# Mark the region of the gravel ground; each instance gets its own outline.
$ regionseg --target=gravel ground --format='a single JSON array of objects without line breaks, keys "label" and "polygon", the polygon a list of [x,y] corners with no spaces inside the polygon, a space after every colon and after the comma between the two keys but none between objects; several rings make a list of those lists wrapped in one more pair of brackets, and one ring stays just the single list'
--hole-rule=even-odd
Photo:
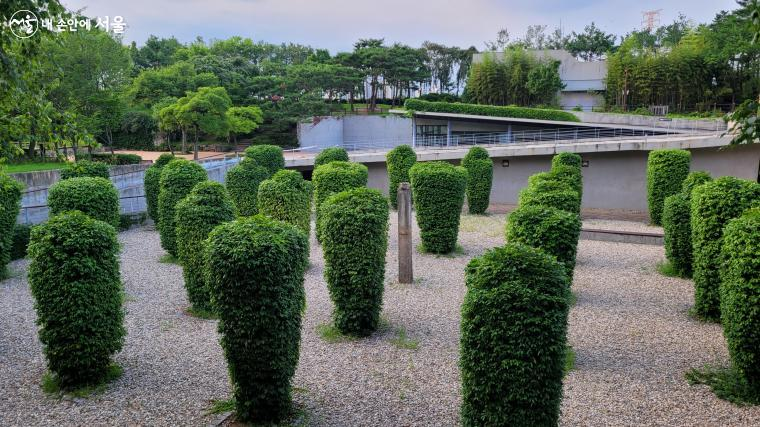
[{"label": "gravel ground", "polygon": [[[691,367],[728,363],[720,326],[693,321],[685,314],[693,302],[691,282],[659,276],[654,267],[663,257],[662,247],[591,241],[581,241],[574,285],[577,302],[570,315],[569,339],[576,352],[576,369],[566,377],[562,425],[751,425],[760,419],[760,407],[740,408],[715,398],[705,386],[689,387],[682,374]],[[28,261],[15,261],[10,267],[19,276],[0,283],[0,417],[1,425],[206,425],[218,417],[205,414],[211,400],[227,398],[231,391],[214,321],[199,320],[182,314],[187,303],[178,266],[157,262],[162,253],[156,231],[148,226],[119,234],[122,245],[122,275],[128,296],[126,304],[128,334],[123,351],[115,357],[125,374],[101,394],[85,399],[60,399],[46,396],[39,386],[45,367],[34,323],[35,315],[25,276]],[[326,343],[315,330],[329,321],[332,306],[322,276],[323,265],[321,250],[312,239],[311,264],[306,280],[308,306],[303,326],[301,360],[293,382],[301,425],[457,425],[460,400],[458,367],[459,311],[464,292],[463,269],[469,259],[502,242],[503,219],[492,217],[464,218],[460,240],[465,252],[453,258],[414,254],[415,285],[396,284],[395,214],[391,226],[382,330],[366,340]],[[403,332],[418,345],[416,351],[394,341]]]}]

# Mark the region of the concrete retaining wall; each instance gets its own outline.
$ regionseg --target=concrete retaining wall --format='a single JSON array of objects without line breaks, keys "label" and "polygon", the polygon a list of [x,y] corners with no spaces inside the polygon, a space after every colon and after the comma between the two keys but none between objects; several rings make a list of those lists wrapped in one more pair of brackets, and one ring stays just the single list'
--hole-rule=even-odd
[{"label": "concrete retaining wall", "polygon": [[309,151],[319,151],[324,148],[334,146],[343,146],[349,150],[375,146],[381,148],[388,148],[403,144],[410,144],[412,136],[412,120],[408,118],[394,115],[385,116],[375,115],[354,115],[342,117],[321,117],[309,123],[300,123],[298,127],[299,145]]},{"label": "concrete retaining wall", "polygon": [[668,129],[715,131],[722,131],[726,129],[726,123],[721,119],[704,119],[696,120],[675,118],[671,119],[652,116],[648,116],[629,114],[621,114],[569,111],[585,123],[614,124],[652,127]]}]

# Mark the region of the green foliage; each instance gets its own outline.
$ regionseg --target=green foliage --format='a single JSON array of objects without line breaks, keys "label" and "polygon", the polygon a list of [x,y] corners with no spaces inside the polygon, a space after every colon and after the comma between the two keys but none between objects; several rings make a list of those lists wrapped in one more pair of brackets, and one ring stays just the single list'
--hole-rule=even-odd
[{"label": "green foliage", "polygon": [[324,273],[330,295],[335,305],[335,310],[333,314],[335,325],[342,334],[368,336],[376,329],[379,321],[384,286],[385,258],[387,247],[389,211],[388,202],[378,190],[364,188],[357,188],[333,195],[322,204],[321,210],[323,231],[321,235],[325,261],[325,269]]},{"label": "green foliage", "polygon": [[689,173],[691,157],[691,153],[685,150],[671,149],[662,149],[660,150],[654,150],[649,153],[647,168],[647,193],[649,213],[651,221],[654,225],[662,225],[662,212],[665,198],[680,192],[684,181]]},{"label": "green foliage", "polygon": [[57,377],[63,387],[74,388],[79,385],[95,383],[106,375],[113,354],[121,349],[126,330],[123,325],[122,292],[118,255],[119,249],[115,229],[109,225],[79,212],[74,211],[55,216],[32,230],[29,251],[32,261],[29,268],[29,279],[31,291],[34,298],[40,339],[49,368]]},{"label": "green foliage", "polygon": [[225,113],[229,127],[229,131],[233,134],[245,134],[249,133],[258,127],[263,121],[263,111],[257,106],[244,106],[240,107],[230,107]]},{"label": "green foliage", "polygon": [[468,152],[462,160],[462,165],[467,171],[468,176],[466,193],[469,212],[471,214],[484,214],[488,208],[490,201],[490,196],[493,177],[493,163],[487,151],[483,147],[473,146]]},{"label": "green foliage", "polygon": [[561,264],[543,251],[520,244],[510,244],[487,251],[483,256],[472,259],[465,270],[467,290],[462,307],[460,365],[462,373],[462,425],[467,426],[498,425],[532,426],[539,425],[557,425],[559,419],[566,352],[566,338],[569,292],[569,281]]},{"label": "green foliage", "polygon": [[333,161],[340,161],[349,162],[349,157],[347,151],[341,147],[328,147],[319,152],[315,158],[314,163],[314,167],[315,169],[320,166],[329,163]]},{"label": "green foliage", "polygon": [[161,168],[176,158],[173,154],[165,153],[160,155],[158,159],[145,171],[144,178],[144,189],[146,197],[147,210],[150,218],[152,218],[157,225],[159,221],[158,198],[160,190]]},{"label": "green foliage", "polygon": [[259,185],[257,203],[259,213],[295,226],[302,230],[306,236],[310,236],[311,204],[312,189],[311,182],[304,180],[300,172],[292,170],[281,170]]},{"label": "green foliage", "polygon": [[178,256],[176,237],[175,209],[178,202],[187,196],[197,184],[207,179],[207,173],[201,165],[184,159],[176,159],[171,161],[162,168],[159,186],[158,208],[159,216],[158,228],[160,235],[161,245],[173,258]]},{"label": "green foliage", "polygon": [[206,272],[214,306],[219,314],[219,330],[232,384],[238,419],[244,422],[276,422],[289,413],[291,400],[291,380],[298,363],[301,332],[302,307],[305,293],[303,286],[305,270],[308,264],[308,242],[306,236],[294,226],[259,215],[223,224],[212,231],[207,241]]},{"label": "green foliage", "polygon": [[693,369],[685,373],[685,376],[689,384],[703,384],[710,387],[716,396],[739,406],[760,405],[760,394],[757,389],[753,389],[748,383],[745,377],[733,367],[726,368],[720,367],[705,366],[703,369]]},{"label": "green foliage", "polygon": [[693,171],[695,172],[690,172],[684,180],[682,185],[681,192],[690,202],[691,199],[691,195],[694,188],[700,185],[712,180],[711,176],[708,172],[704,171]]},{"label": "green foliage", "polygon": [[312,181],[314,188],[314,201],[316,209],[316,227],[317,237],[321,242],[321,206],[324,201],[332,195],[351,189],[363,187],[367,186],[368,176],[368,170],[366,166],[358,163],[345,162],[341,161],[334,161],[318,167],[314,171],[312,177]]},{"label": "green foliage", "polygon": [[518,204],[522,207],[535,206],[540,206],[551,207],[572,213],[580,214],[580,197],[578,193],[570,189],[561,189],[550,191],[538,191],[530,186],[520,191]]},{"label": "green foliage", "polygon": [[110,179],[109,168],[107,164],[99,162],[94,162],[86,160],[82,160],[72,163],[65,169],[61,170],[61,180],[78,177],[98,177],[108,179]]},{"label": "green foliage", "polygon": [[255,164],[263,167],[267,169],[270,177],[274,174],[285,167],[283,151],[281,147],[273,145],[253,145],[245,149],[245,158],[251,161]]},{"label": "green foliage", "polygon": [[[113,148],[136,149],[150,149],[154,148],[154,141],[158,127],[157,117],[153,116],[150,111],[140,110],[131,110],[124,113],[119,128],[113,132]],[[119,158],[126,159],[131,158],[133,162],[135,155],[121,154],[116,154],[117,159]]]},{"label": "green foliage", "polygon": [[16,224],[13,228],[13,232],[10,259],[15,260],[25,258],[27,254],[27,249],[30,237],[31,226],[24,224]]},{"label": "green foliage", "polygon": [[119,227],[120,216],[119,193],[109,179],[96,177],[77,177],[59,181],[50,187],[47,200],[51,216],[64,212],[78,210],[96,219],[106,222],[115,228]]},{"label": "green foliage", "polygon": [[0,279],[6,275],[6,267],[11,258],[11,254],[14,240],[14,226],[20,210],[22,195],[23,185],[0,171]]},{"label": "green foliage", "polygon": [[567,276],[572,279],[576,260],[577,245],[581,228],[581,221],[578,214],[544,206],[525,206],[521,206],[509,215],[506,230],[506,238],[509,243],[520,243],[540,249],[556,258],[565,268]]},{"label": "green foliage", "polygon": [[424,250],[428,252],[443,254],[451,252],[456,248],[460,218],[467,184],[467,171],[462,167],[456,167],[449,163],[443,162],[426,162],[415,164],[410,170],[410,175],[417,221]]},{"label": "green foliage", "polygon": [[105,373],[99,378],[85,384],[77,385],[72,388],[67,388],[55,374],[47,372],[43,375],[42,384],[42,388],[45,393],[54,397],[60,398],[64,396],[79,398],[87,398],[105,391],[108,384],[120,378],[123,374],[123,368],[115,363],[111,363],[106,369]]},{"label": "green foliage", "polygon": [[742,375],[756,396],[760,398],[760,309],[760,235],[760,207],[746,211],[740,218],[731,220],[725,227],[721,257],[722,261],[720,295],[721,319],[733,367]]},{"label": "green foliage", "polygon": [[386,156],[386,162],[389,181],[389,197],[391,205],[395,210],[398,206],[397,205],[398,187],[401,182],[410,182],[409,171],[416,162],[416,154],[413,148],[408,145],[400,145],[389,151]]},{"label": "green foliage", "polygon": [[271,175],[268,169],[252,160],[245,158],[240,163],[229,170],[225,177],[225,183],[230,196],[235,206],[237,215],[242,216],[251,216],[258,213],[257,200],[259,188],[260,184]]},{"label": "green foliage", "polygon": [[519,107],[511,106],[497,106],[470,104],[450,103],[437,103],[417,100],[408,98],[405,102],[405,109],[414,111],[451,113],[503,117],[575,122],[581,121],[572,113],[558,110]]},{"label": "green foliage", "polygon": [[134,154],[122,154],[98,153],[94,153],[89,156],[92,161],[100,162],[112,165],[123,165],[140,164],[142,161],[142,157],[138,155]]},{"label": "green foliage", "polygon": [[223,185],[212,181],[202,181],[193,188],[189,195],[177,203],[175,210],[177,253],[183,268],[185,287],[192,310],[212,312],[211,297],[204,277],[205,253],[205,241],[210,233],[216,226],[225,222],[231,221],[235,218],[234,207]]},{"label": "green foliage", "polygon": [[553,169],[561,165],[570,166],[574,167],[580,170],[582,161],[581,156],[575,153],[566,152],[562,152],[555,155],[552,159],[552,169]]},{"label": "green foliage", "polygon": [[731,177],[723,177],[696,187],[692,192],[691,215],[695,301],[694,313],[698,316],[705,319],[718,321],[720,317],[720,301],[719,288],[720,284],[719,269],[723,262],[720,255],[723,242],[723,230],[728,221],[739,216],[760,198],[760,184]]},{"label": "green foliage", "polygon": [[679,276],[690,277],[692,273],[692,253],[691,230],[691,202],[683,193],[679,193],[666,197],[662,217],[664,233],[665,254],[673,269]]},{"label": "green foliage", "polygon": [[583,186],[582,175],[580,167],[571,166],[562,164],[553,165],[551,171],[552,178],[569,186],[569,188],[578,193],[580,198],[582,199],[583,191]]}]

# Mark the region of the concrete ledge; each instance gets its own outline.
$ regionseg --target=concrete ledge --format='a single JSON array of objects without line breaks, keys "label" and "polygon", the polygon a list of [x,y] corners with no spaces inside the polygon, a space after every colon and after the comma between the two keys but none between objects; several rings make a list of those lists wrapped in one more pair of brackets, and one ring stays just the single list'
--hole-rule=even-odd
[{"label": "concrete ledge", "polygon": [[580,238],[587,240],[606,241],[611,242],[628,243],[654,245],[662,246],[664,243],[664,236],[659,233],[633,232],[612,230],[592,229],[584,229],[581,230]]}]

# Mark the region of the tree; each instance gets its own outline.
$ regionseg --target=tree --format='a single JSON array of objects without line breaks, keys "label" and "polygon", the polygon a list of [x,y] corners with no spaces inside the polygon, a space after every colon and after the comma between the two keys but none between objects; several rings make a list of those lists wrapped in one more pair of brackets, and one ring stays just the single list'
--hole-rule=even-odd
[{"label": "tree", "polygon": [[198,160],[198,137],[200,132],[220,136],[227,136],[229,129],[226,113],[231,106],[231,101],[224,87],[201,87],[195,92],[188,92],[187,96],[179,99],[176,104],[176,117],[179,123],[195,130],[194,153],[194,159]]},{"label": "tree", "polygon": [[195,66],[187,62],[181,61],[166,67],[143,70],[133,81],[127,92],[130,98],[134,104],[148,108],[162,99],[168,97],[178,98],[184,96],[186,92],[196,90],[200,87],[210,87],[219,85],[219,80],[213,73],[205,72],[201,73],[197,72]]},{"label": "tree", "polygon": [[174,53],[183,46],[175,37],[165,38],[160,38],[151,34],[142,47],[137,48],[136,43],[132,42],[130,49],[130,55],[134,65],[134,69],[138,72],[143,69],[158,68],[171,65],[175,62]]},{"label": "tree", "polygon": [[383,45],[384,39],[360,39],[355,45],[354,53],[356,56],[357,66],[369,77],[371,90],[370,99],[370,110],[375,110],[380,76],[385,72],[389,56],[387,47]]},{"label": "tree", "polygon": [[575,56],[587,61],[597,60],[601,58],[614,47],[616,35],[606,33],[600,29],[593,22],[589,25],[587,25],[582,33],[573,32],[567,44],[568,50]]},{"label": "tree", "polygon": [[225,113],[229,128],[230,135],[232,136],[233,142],[237,143],[237,134],[245,133],[249,133],[258,127],[263,121],[263,114],[261,110],[258,106],[249,106],[245,107],[231,107]]}]

